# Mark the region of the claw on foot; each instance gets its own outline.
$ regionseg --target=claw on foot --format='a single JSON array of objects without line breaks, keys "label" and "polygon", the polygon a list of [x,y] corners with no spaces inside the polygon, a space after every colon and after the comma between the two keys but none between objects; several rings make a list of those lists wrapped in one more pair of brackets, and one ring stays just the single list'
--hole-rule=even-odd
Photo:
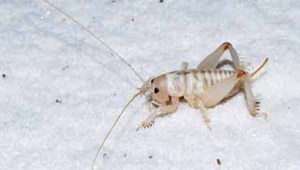
[{"label": "claw on foot", "polygon": [[209,124],[210,123],[206,123],[207,128],[210,130],[211,130],[211,128]]},{"label": "claw on foot", "polygon": [[207,116],[203,116],[204,122],[209,130],[211,130],[211,128],[209,124],[211,122],[210,118],[206,117]]},{"label": "claw on foot", "polygon": [[257,98],[254,105],[255,109],[253,113],[250,114],[254,117],[256,117],[257,116],[260,110],[260,102]]},{"label": "claw on foot", "polygon": [[266,120],[268,116],[269,115],[265,112],[262,113],[265,119]]},{"label": "claw on foot", "polygon": [[154,121],[150,121],[152,122],[142,122],[140,126],[136,129],[137,131],[141,129],[150,128],[154,123]]}]

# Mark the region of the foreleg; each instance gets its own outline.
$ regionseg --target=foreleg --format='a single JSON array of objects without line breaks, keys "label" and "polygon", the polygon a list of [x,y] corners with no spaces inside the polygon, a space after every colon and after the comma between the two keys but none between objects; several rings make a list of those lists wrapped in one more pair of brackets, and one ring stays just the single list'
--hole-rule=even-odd
[{"label": "foreleg", "polygon": [[179,97],[171,97],[171,104],[167,105],[165,105],[161,106],[152,112],[151,113],[146,120],[141,123],[141,125],[136,129],[138,130],[142,128],[148,128],[152,126],[155,122],[155,120],[157,117],[161,117],[174,112],[177,110],[179,103]]},{"label": "foreleg", "polygon": [[138,126],[136,130],[140,130],[142,128],[148,128],[150,127],[154,124],[155,120],[156,116],[157,118],[157,111],[155,110],[156,111],[152,111],[148,117],[142,122],[140,126]]},{"label": "foreleg", "polygon": [[166,105],[159,107],[159,111],[161,113],[157,116],[161,117],[174,112],[177,110],[179,103],[179,97],[172,97],[171,100],[172,103],[170,105]]}]

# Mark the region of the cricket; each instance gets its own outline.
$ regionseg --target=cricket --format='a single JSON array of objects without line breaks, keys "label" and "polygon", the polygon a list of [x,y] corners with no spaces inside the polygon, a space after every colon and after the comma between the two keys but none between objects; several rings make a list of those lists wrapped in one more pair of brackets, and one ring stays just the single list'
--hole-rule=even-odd
[{"label": "cricket", "polygon": [[[180,70],[173,71],[149,78],[145,81],[122,56],[116,52],[102,40],[72,17],[47,0],[42,0],[72,21],[96,39],[99,43],[107,48],[134,72],[134,73],[143,83],[138,92],[134,94],[118,115],[114,123],[109,130],[100,145],[92,164],[92,170],[98,168],[95,166],[97,158],[109,136],[128,106],[139,96],[141,95],[145,96],[150,112],[148,116],[137,128],[137,130],[148,128],[154,125],[156,118],[161,117],[176,112],[182,99],[186,101],[189,106],[199,111],[202,115],[203,121],[209,130],[211,128],[209,124],[211,120],[208,116],[207,110],[223,102],[229,98],[240,92],[244,93],[248,110],[251,116],[255,117],[259,115],[260,109],[260,101],[256,98],[255,98],[251,89],[251,79],[264,67],[268,60],[267,56],[260,66],[251,73],[246,72],[246,66],[241,63],[238,55],[232,44],[228,42],[223,43],[203,60],[199,64],[196,68],[190,69],[188,67],[188,63],[183,62]],[[232,62],[233,70],[219,68],[220,60],[225,51],[229,51]]]}]

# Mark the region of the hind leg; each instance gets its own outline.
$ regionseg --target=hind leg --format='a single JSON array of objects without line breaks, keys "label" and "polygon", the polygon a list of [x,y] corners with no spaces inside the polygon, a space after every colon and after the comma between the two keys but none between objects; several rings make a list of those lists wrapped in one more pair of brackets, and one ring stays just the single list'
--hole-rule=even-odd
[{"label": "hind leg", "polygon": [[241,68],[240,62],[237,53],[233,47],[229,42],[224,42],[223,44],[219,46],[216,50],[209,55],[199,64],[197,68],[200,69],[214,69],[216,68],[221,57],[226,50],[230,50],[228,51],[230,52],[233,64],[236,70],[240,70]]},{"label": "hind leg", "polygon": [[238,71],[230,77],[227,78],[203,90],[203,91],[201,94],[201,100],[205,107],[210,108],[208,107],[212,107],[218,104],[219,103],[225,98],[233,91],[235,91],[235,89],[234,88],[239,85],[240,82],[242,81],[246,74],[244,71]]},{"label": "hind leg", "polygon": [[244,81],[244,91],[246,99],[247,107],[250,113],[253,117],[257,116],[258,113],[260,109],[259,110],[259,106],[260,102],[256,100],[255,99],[252,92],[250,84],[250,81],[248,77],[246,77]]},{"label": "hind leg", "polygon": [[[268,58],[266,58],[259,68],[256,69],[252,74],[245,76],[244,81],[244,91],[246,99],[247,106],[249,111],[252,116],[257,116],[258,113],[260,109],[259,106],[260,102],[256,99],[254,97],[251,89],[250,78],[254,76],[267,62],[268,60]],[[266,117],[266,113],[264,113],[265,115]]]}]

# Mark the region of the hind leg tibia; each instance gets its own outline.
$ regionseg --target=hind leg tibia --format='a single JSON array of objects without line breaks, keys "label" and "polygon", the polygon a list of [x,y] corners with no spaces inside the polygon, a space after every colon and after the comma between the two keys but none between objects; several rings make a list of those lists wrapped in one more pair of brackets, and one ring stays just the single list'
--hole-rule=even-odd
[{"label": "hind leg tibia", "polygon": [[217,66],[221,57],[226,50],[229,50],[232,60],[234,66],[236,70],[240,70],[241,68],[239,58],[236,51],[233,47],[229,42],[224,42],[224,43],[220,45],[217,49],[210,54],[199,64],[197,68],[200,69],[215,69]]},{"label": "hind leg tibia", "polygon": [[248,109],[250,113],[253,117],[257,116],[260,109],[259,107],[260,103],[257,99],[254,98],[251,88],[250,79],[249,81],[248,77],[245,77],[244,84],[244,90],[247,106]]}]

